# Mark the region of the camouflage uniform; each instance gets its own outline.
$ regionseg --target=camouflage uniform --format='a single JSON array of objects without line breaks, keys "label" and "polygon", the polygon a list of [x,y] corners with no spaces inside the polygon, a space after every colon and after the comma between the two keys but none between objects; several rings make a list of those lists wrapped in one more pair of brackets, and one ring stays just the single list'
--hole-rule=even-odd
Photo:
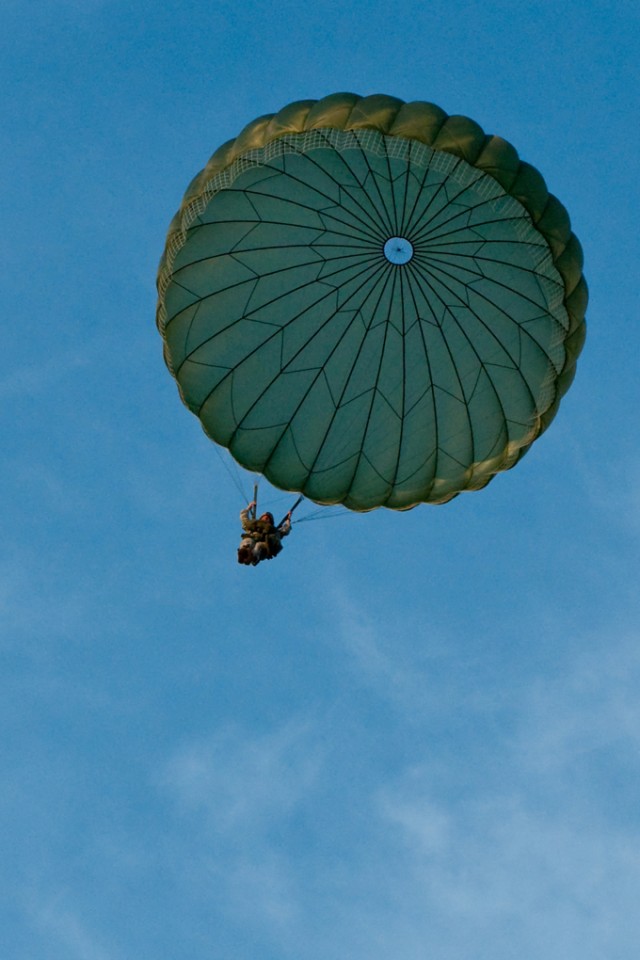
[{"label": "camouflage uniform", "polygon": [[242,527],[241,541],[238,551],[238,562],[247,565],[256,565],[264,559],[271,559],[279,554],[282,549],[281,539],[289,534],[291,527],[291,519],[287,516],[283,522],[277,527],[267,519],[254,518],[251,513],[251,508],[247,507],[241,511],[240,516]]}]

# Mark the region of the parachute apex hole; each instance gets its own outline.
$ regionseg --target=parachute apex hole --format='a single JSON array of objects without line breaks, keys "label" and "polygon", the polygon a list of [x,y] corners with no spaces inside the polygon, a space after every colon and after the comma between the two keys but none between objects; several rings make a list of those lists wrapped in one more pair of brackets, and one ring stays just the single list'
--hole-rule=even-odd
[{"label": "parachute apex hole", "polygon": [[414,254],[414,250],[413,246],[409,240],[403,237],[391,237],[386,242],[383,249],[384,255],[389,262],[395,265],[403,265],[410,261]]}]

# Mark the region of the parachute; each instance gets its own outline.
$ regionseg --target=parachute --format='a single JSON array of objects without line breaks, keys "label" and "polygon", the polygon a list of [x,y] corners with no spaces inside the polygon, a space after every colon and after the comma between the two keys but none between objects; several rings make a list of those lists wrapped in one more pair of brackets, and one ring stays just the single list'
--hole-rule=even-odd
[{"label": "parachute", "polygon": [[170,227],[158,275],[158,327],[164,342],[164,357],[187,407],[198,417],[206,433],[247,470],[264,475],[275,487],[300,493],[319,504],[341,504],[355,512],[385,507],[403,511],[422,503],[445,503],[461,492],[477,490],[518,461],[551,422],[572,379],[584,340],[587,297],[581,248],[562,204],[548,192],[543,177],[502,138],[486,134],[471,118],[449,115],[432,103],[340,93],[317,100],[298,101],[248,124],[236,139],[222,145],[191,183]]}]

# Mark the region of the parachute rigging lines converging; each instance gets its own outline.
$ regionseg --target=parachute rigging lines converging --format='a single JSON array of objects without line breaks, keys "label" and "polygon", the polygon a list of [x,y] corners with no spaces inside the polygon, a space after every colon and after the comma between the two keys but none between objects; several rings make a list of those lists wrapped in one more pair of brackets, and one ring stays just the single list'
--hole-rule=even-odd
[{"label": "parachute rigging lines converging", "polygon": [[[228,453],[217,445],[212,445],[223,468],[238,494],[239,501],[243,507],[251,500],[256,506],[252,512],[255,518],[258,500],[263,507],[283,514],[281,524],[286,515],[297,514],[291,521],[292,526],[301,523],[354,516],[351,512],[339,505],[332,508],[317,505],[305,499],[303,494],[294,499],[280,490],[271,488],[265,491],[261,482],[264,478],[259,475],[250,476],[235,463]],[[251,492],[246,482],[248,478],[253,481]],[[298,509],[304,507],[303,512]]]},{"label": "parachute rigging lines converging", "polygon": [[462,491],[482,488],[498,472],[511,468],[550,423],[571,380],[584,338],[586,298],[581,249],[562,204],[548,192],[542,177],[502,138],[486,135],[476,123],[424,102],[405,103],[392,97],[337,94],[318,101],[300,101],[248,125],[238,138],[222,146],[192,183],[171,226],[159,272],[158,325],[165,344],[165,358],[186,405],[198,416],[206,432],[246,469],[264,475],[275,487],[300,493],[319,504],[340,504],[359,512],[380,506],[404,510],[423,502],[444,503]]}]

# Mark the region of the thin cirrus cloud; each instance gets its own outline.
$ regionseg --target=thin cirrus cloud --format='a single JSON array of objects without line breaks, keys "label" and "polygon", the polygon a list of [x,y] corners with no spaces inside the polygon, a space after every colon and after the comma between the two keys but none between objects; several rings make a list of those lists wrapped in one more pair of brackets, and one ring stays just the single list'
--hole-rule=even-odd
[{"label": "thin cirrus cloud", "polygon": [[[317,828],[335,836],[335,851],[319,850],[308,840],[301,852],[288,830],[298,814],[312,811],[334,775],[335,744],[329,756],[318,747],[327,721],[298,720],[259,736],[235,728],[182,748],[165,767],[164,786],[176,803],[184,826],[198,823],[203,849],[197,875],[239,920],[250,907],[251,923],[286,956],[339,957],[349,951],[378,960],[400,951],[406,960],[420,960],[431,953],[445,960],[462,955],[510,960],[515,948],[525,960],[598,960],[603,956],[626,955],[640,933],[634,906],[640,886],[640,821],[623,795],[638,778],[638,711],[633,700],[640,664],[630,669],[629,636],[603,644],[598,637],[584,637],[584,652],[569,659],[556,677],[535,676],[511,706],[510,735],[489,744],[480,764],[470,750],[430,763],[426,733],[424,751],[378,783],[367,780],[344,787],[343,804],[362,809],[363,818],[350,820],[346,831],[337,829],[343,812],[335,807],[333,826],[318,823]],[[608,763],[609,779],[627,785],[616,797],[602,792],[601,763]],[[458,705],[473,720],[477,702]],[[371,627],[367,643],[379,641]]]},{"label": "thin cirrus cloud", "polygon": [[[464,757],[457,762],[456,788],[447,787],[427,764],[415,764],[377,794],[381,843],[386,847],[398,915],[414,925],[422,949],[437,948],[439,957],[455,957],[474,937],[495,958],[521,957],[574,958],[628,956],[640,932],[635,905],[640,887],[640,821],[633,800],[640,777],[638,754],[640,715],[634,693],[640,679],[640,660],[629,656],[630,634],[604,643],[600,638],[584,637],[586,649],[560,676],[534,679],[512,719],[512,735],[485,766],[466,769]],[[451,937],[446,945],[438,941],[443,922]]]},{"label": "thin cirrus cloud", "polygon": [[320,770],[321,756],[318,748],[314,748],[307,722],[293,720],[280,728],[258,735],[245,733],[238,728],[230,726],[208,739],[195,741],[182,747],[167,763],[162,779],[164,786],[183,810],[202,816],[206,826],[218,834],[226,834],[238,842],[263,831],[274,818],[287,816],[312,788]]},{"label": "thin cirrus cloud", "polygon": [[205,891],[214,912],[222,908],[228,917],[248,928],[264,930],[284,944],[299,921],[300,906],[295,864],[287,841],[277,840],[278,833],[286,832],[299,807],[303,807],[314,791],[324,760],[312,726],[304,720],[293,719],[283,725],[258,735],[231,725],[210,738],[197,740],[182,746],[167,762],[159,778],[159,787],[174,805],[173,832],[170,842],[179,864],[187,849],[189,885]]},{"label": "thin cirrus cloud", "polygon": [[52,951],[51,955],[57,958],[65,956],[72,960],[123,960],[120,951],[114,952],[103,944],[78,913],[68,902],[68,897],[57,894],[42,899],[32,898],[32,902],[28,911],[34,926],[42,935],[42,948]]}]

